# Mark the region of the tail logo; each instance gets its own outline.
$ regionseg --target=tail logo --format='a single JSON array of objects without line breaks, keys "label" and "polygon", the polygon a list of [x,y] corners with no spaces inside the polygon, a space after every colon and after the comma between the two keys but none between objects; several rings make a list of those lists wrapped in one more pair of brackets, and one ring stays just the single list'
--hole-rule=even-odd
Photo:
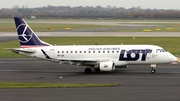
[{"label": "tail logo", "polygon": [[22,24],[17,27],[18,35],[20,42],[25,43],[26,43],[30,40],[31,40],[32,37],[34,33],[32,31],[29,27],[29,26],[25,24]]}]

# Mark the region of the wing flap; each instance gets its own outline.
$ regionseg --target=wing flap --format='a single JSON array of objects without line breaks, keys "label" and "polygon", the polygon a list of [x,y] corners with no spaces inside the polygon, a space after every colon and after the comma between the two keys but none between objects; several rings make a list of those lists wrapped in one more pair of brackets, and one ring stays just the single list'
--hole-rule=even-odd
[{"label": "wing flap", "polygon": [[109,61],[109,59],[103,59],[99,58],[95,59],[91,58],[58,58],[58,61],[68,61],[81,62],[96,62]]},{"label": "wing flap", "polygon": [[58,60],[60,64],[64,64],[75,65],[96,65],[98,62],[109,61],[109,59],[99,59],[85,58],[72,58],[74,59],[70,58],[59,58]]}]

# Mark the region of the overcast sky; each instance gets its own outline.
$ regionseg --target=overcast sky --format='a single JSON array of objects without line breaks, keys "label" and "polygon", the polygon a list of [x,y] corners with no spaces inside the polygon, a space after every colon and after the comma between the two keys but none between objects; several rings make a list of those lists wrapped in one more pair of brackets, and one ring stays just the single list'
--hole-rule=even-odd
[{"label": "overcast sky", "polygon": [[17,6],[22,7],[23,5],[27,5],[29,9],[30,8],[39,7],[50,5],[55,6],[69,6],[73,7],[78,6],[95,6],[99,5],[105,7],[107,7],[107,5],[119,7],[130,8],[134,6],[134,7],[138,7],[139,6],[144,9],[148,8],[155,9],[153,8],[160,9],[180,9],[180,0],[1,0],[0,5],[0,9],[3,8],[11,8],[15,5],[19,5]]}]

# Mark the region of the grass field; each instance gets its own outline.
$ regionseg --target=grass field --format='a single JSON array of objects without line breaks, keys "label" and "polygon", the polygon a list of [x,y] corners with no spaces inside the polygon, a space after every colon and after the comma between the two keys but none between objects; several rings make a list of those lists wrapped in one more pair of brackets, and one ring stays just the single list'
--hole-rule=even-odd
[{"label": "grass field", "polygon": [[[166,23],[176,22],[174,23],[180,22],[180,20],[154,20],[146,19],[142,20],[144,19],[140,20],[136,20],[124,19],[114,19],[116,20],[112,19],[38,19],[34,20],[24,19],[28,22],[140,22],[147,23],[145,22],[150,23],[155,22],[160,23],[164,23],[168,22]],[[12,23],[15,21],[12,19],[0,19],[0,22],[5,22]]]},{"label": "grass field", "polygon": [[[80,45],[95,45],[93,44],[98,43],[100,45],[112,45],[129,44],[147,44],[158,45],[164,48],[169,51],[173,54],[176,55],[180,55],[180,45],[178,44],[180,41],[180,37],[137,37],[134,39],[131,37],[52,37],[48,38],[40,38],[44,41],[49,43],[53,45],[75,45],[73,44]],[[21,55],[15,54],[8,50],[4,50],[3,48],[15,48],[19,47],[19,42],[17,41],[11,41],[9,42],[1,42],[0,45],[1,49],[0,50],[0,58],[15,57],[22,57]]]},{"label": "grass field", "polygon": [[[30,25],[32,29],[36,32],[38,31],[39,32],[55,31],[68,31],[64,28],[71,28],[71,30],[80,30],[84,29],[82,30],[89,29],[95,29],[96,27],[96,29],[100,28],[98,29],[105,28],[114,28],[114,26],[97,25],[91,25],[75,24],[59,24],[45,23],[41,24],[43,23],[29,23],[29,27]],[[12,32],[16,31],[14,23],[0,23],[0,32]]]},{"label": "grass field", "polygon": [[[67,28],[71,28],[71,30],[87,30],[92,29],[90,30],[97,29],[109,29],[116,28],[112,30],[108,30],[108,31],[117,32],[142,32],[143,30],[144,29],[149,29],[153,32],[180,32],[180,20],[75,20],[67,19],[69,20],[55,19],[45,19],[31,20],[25,19],[27,23],[31,26],[34,31],[68,31],[64,29]],[[137,27],[138,28],[133,27],[128,29],[127,30],[125,26],[103,25],[100,24],[98,25],[88,24],[62,24],[57,22],[97,22],[95,23],[102,22],[112,22],[112,23],[116,22],[120,22],[124,24],[137,25],[157,25],[160,27],[150,27],[152,26],[145,28],[141,28]],[[0,32],[14,32],[15,30],[15,25],[13,20],[11,19],[0,19]],[[168,27],[173,28],[173,30],[167,30]],[[155,30],[156,28],[160,28],[162,30]],[[51,28],[54,30],[49,30]],[[122,29],[117,29],[120,28]]]},{"label": "grass field", "polygon": [[[151,29],[153,33],[154,32],[180,32],[180,27],[179,20],[66,20],[56,19],[30,20],[26,19],[26,20],[34,31],[64,31],[66,27],[67,28],[72,28],[72,30],[76,30],[97,29],[104,29],[122,27],[122,28],[125,26],[117,26],[97,25],[93,25],[73,24],[68,24],[48,23],[51,22],[124,22],[129,23],[134,22],[131,24],[145,24],[150,25],[148,24],[159,25],[164,25],[159,28],[162,30],[156,31],[154,27],[152,28],[145,28],[147,29]],[[136,39],[132,39],[132,37],[59,37],[55,38],[42,38],[42,40],[46,41],[52,44],[61,45],[70,45],[75,44],[79,45],[94,44],[96,43],[101,44],[122,44],[120,43],[127,44],[152,44],[161,46],[175,55],[180,55],[180,48],[178,44],[180,39],[179,37],[161,37],[163,38],[157,37],[159,38],[153,37],[137,37]],[[15,31],[15,27],[14,22],[12,19],[0,19],[0,32],[8,32]],[[1,42],[0,45],[1,48],[10,48],[19,47],[19,42],[17,41],[13,41],[9,42]],[[0,49],[0,57],[23,57],[21,56],[13,53],[7,50]],[[132,29],[134,28],[131,29],[125,30],[120,30],[116,29],[111,31],[115,32],[142,32],[144,28],[138,28]],[[173,30],[169,30],[165,29],[168,27],[170,28],[174,28]],[[49,28],[53,28],[53,30],[49,30]]]},{"label": "grass field", "polygon": [[117,84],[76,84],[70,83],[72,84],[58,83],[33,83],[17,82],[0,82],[0,86],[1,90],[3,88],[73,88],[88,87],[114,87],[119,85]]}]

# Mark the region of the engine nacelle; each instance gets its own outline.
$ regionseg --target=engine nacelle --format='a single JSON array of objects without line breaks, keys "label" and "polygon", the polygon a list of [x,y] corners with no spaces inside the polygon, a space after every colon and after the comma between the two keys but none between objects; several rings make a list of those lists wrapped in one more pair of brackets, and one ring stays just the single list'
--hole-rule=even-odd
[{"label": "engine nacelle", "polygon": [[99,67],[100,71],[111,71],[115,70],[115,66],[114,62],[101,62],[100,64],[99,62]]}]

